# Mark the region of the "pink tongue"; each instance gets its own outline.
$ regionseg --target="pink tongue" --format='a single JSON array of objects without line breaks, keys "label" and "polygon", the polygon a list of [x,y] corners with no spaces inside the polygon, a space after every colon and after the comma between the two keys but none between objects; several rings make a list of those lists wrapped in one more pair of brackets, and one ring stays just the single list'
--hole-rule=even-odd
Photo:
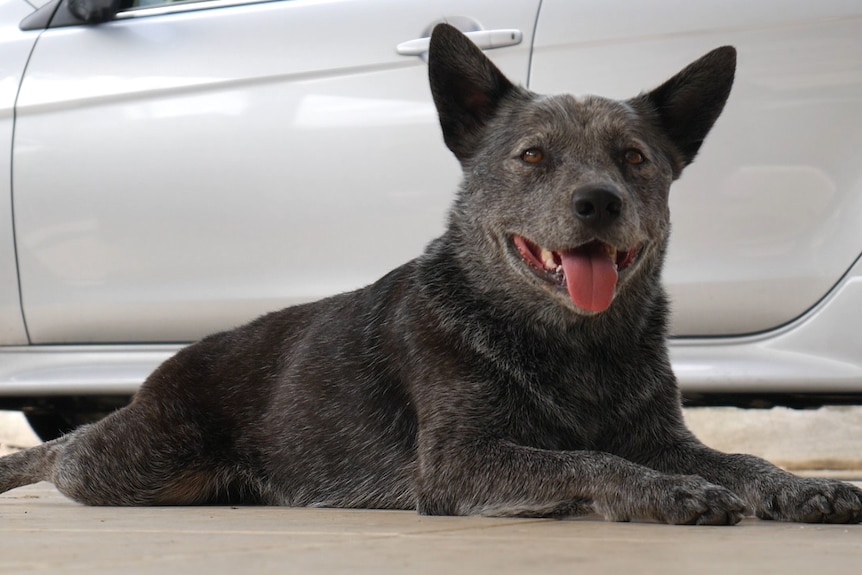
[{"label": "pink tongue", "polygon": [[582,309],[593,312],[602,312],[609,308],[613,299],[618,278],[618,274],[615,263],[610,257],[603,245],[595,243],[560,253],[563,269],[565,273],[568,292],[574,304]]}]

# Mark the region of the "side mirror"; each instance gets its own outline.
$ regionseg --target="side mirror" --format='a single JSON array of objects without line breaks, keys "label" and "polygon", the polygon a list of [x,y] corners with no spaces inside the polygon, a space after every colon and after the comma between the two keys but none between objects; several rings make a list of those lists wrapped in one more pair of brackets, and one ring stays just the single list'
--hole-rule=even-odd
[{"label": "side mirror", "polygon": [[96,24],[112,20],[120,10],[122,0],[68,0],[68,9],[73,15],[87,23]]}]

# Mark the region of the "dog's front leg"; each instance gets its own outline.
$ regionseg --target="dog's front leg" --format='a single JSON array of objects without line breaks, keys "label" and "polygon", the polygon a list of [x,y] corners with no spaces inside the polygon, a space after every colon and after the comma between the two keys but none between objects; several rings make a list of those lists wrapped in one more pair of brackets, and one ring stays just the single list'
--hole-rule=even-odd
[{"label": "dog's front leg", "polygon": [[736,524],[741,518],[745,504],[728,490],[696,476],[666,475],[607,453],[592,451],[551,451],[521,446],[496,439],[422,438],[420,433],[417,487],[418,509],[423,514],[447,515],[546,516],[578,515],[594,511],[609,520],[652,520],[675,524]]},{"label": "dog's front leg", "polygon": [[850,484],[835,480],[803,478],[785,471],[756,456],[737,454],[725,454],[709,448],[692,438],[658,450],[649,450],[657,455],[645,464],[667,473],[690,473],[699,475],[711,482],[727,487],[745,500],[749,511],[761,518],[795,522],[862,523],[862,491]]}]

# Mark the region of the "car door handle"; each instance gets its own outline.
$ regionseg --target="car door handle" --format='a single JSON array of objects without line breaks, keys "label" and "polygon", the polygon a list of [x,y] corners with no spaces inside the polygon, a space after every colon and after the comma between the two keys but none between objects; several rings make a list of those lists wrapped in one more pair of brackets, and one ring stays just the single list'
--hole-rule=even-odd
[{"label": "car door handle", "polygon": [[[480,48],[484,50],[498,48],[520,44],[522,40],[523,35],[521,31],[517,29],[498,29],[496,30],[483,30],[467,32],[464,34],[470,39]],[[425,37],[411,40],[401,43],[396,46],[396,50],[398,54],[408,56],[420,56],[429,50],[430,37]]]}]

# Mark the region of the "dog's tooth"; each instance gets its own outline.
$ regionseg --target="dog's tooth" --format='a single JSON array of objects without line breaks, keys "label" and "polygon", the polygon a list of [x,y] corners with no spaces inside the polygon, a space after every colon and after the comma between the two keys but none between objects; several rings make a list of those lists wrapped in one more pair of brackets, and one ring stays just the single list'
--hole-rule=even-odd
[{"label": "dog's tooth", "polygon": [[554,260],[553,253],[549,250],[542,248],[541,253],[541,260],[545,267],[550,270],[553,270],[557,268],[557,264]]},{"label": "dog's tooth", "polygon": [[608,249],[608,254],[611,259],[616,259],[618,252],[617,248],[613,247],[614,246],[609,246]]}]

